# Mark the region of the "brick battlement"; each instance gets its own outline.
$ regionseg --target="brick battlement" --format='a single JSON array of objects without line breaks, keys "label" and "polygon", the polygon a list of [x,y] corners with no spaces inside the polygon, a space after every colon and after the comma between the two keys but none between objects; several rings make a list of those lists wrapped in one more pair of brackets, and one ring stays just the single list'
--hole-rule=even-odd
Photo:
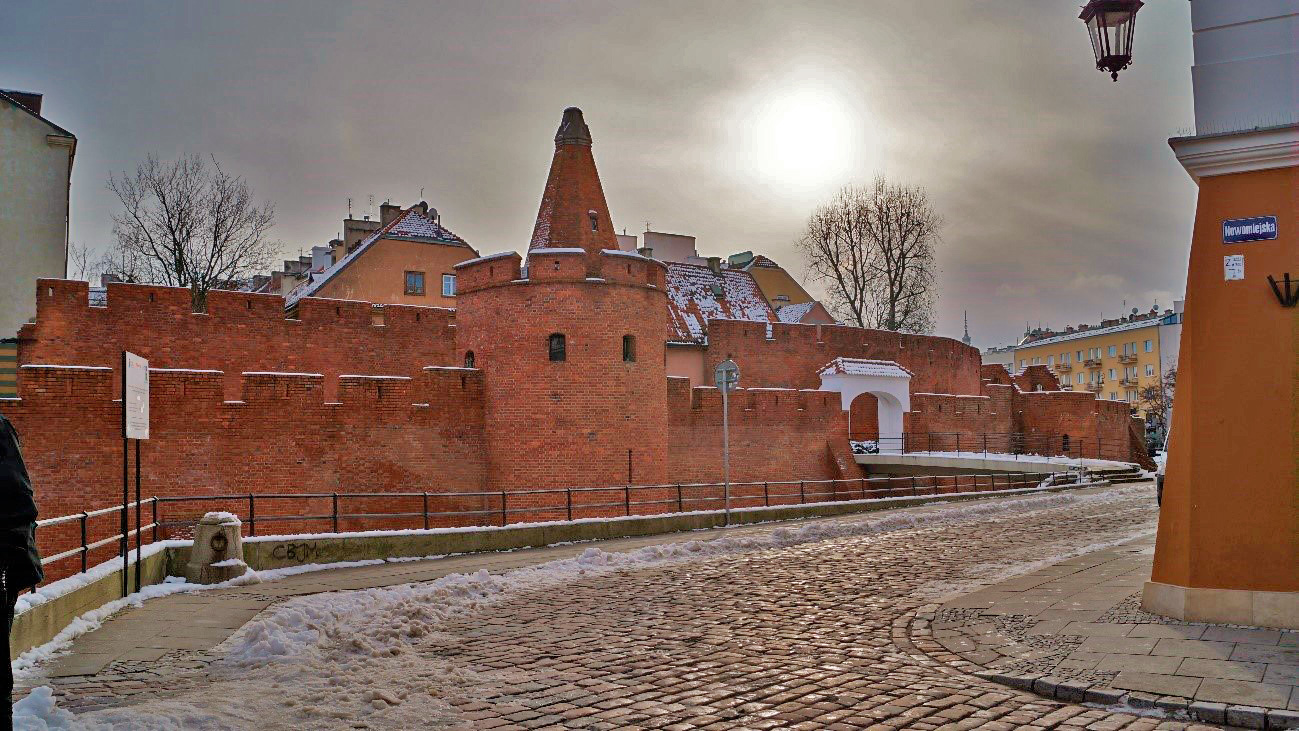
[{"label": "brick battlement", "polygon": [[571,283],[612,284],[643,287],[649,286],[666,292],[666,265],[659,261],[620,251],[603,251],[598,255],[592,255],[579,248],[538,248],[529,252],[527,268],[523,268],[522,259],[517,253],[507,252],[457,264],[458,286],[460,295],[498,286],[562,282]]},{"label": "brick battlement", "polygon": [[820,386],[818,370],[836,357],[846,357],[894,361],[914,373],[912,387],[913,391],[976,395],[980,393],[980,354],[978,350],[950,338],[900,333],[843,326],[783,323],[759,323],[730,320],[710,320],[705,367],[706,374],[728,357],[737,361],[746,382],[797,388],[815,388]]},{"label": "brick battlement", "polygon": [[356,372],[414,376],[424,365],[453,363],[455,310],[403,305],[376,307],[368,302],[306,298],[299,301],[294,319],[286,318],[282,296],[222,291],[209,292],[207,313],[193,313],[188,289],[110,282],[106,307],[89,305],[87,282],[43,279],[37,283],[37,320],[23,329],[18,358],[21,364],[68,364],[119,367],[121,350],[129,350],[150,359],[150,366],[223,371],[226,399],[238,399],[243,386],[236,374],[248,371],[321,373],[325,377],[326,396],[333,400],[339,374]]}]

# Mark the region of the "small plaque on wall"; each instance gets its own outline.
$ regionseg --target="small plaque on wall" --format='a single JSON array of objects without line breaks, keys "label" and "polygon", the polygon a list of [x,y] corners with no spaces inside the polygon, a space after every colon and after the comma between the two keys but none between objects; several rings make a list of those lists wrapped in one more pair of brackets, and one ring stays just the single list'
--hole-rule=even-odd
[{"label": "small plaque on wall", "polygon": [[1243,280],[1245,277],[1244,255],[1229,255],[1224,257],[1224,281]]}]

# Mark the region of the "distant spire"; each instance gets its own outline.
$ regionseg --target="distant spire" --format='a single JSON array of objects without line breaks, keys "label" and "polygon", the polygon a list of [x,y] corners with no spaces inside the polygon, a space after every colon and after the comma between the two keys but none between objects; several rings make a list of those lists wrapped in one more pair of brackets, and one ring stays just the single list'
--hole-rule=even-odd
[{"label": "distant spire", "polygon": [[968,346],[972,344],[971,338],[969,334],[968,327],[968,310],[964,312],[964,335],[961,341]]}]

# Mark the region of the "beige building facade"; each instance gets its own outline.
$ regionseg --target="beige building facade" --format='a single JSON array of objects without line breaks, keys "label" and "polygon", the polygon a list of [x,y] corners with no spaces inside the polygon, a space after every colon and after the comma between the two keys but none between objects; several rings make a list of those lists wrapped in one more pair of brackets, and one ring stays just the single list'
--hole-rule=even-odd
[{"label": "beige building facade", "polygon": [[[1066,329],[1064,333],[1032,333],[1014,349],[1012,370],[1017,372],[1034,365],[1044,365],[1055,373],[1065,390],[1090,390],[1099,398],[1129,402],[1136,409],[1141,389],[1159,384],[1167,370],[1177,362],[1181,328],[1181,301],[1173,309],[1133,315],[1115,320],[1105,320],[1100,325]],[[1143,412],[1142,416],[1149,421],[1151,415]]]},{"label": "beige building facade", "polygon": [[35,291],[37,278],[62,278],[66,276],[70,179],[77,142],[73,134],[41,116],[42,94],[0,90],[0,264],[0,339],[16,337],[18,329],[36,315]]}]

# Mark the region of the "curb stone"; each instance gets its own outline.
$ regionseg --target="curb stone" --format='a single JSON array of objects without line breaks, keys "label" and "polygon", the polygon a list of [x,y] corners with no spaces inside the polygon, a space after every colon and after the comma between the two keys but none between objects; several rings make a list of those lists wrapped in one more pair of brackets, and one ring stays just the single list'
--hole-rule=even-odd
[{"label": "curb stone", "polygon": [[1262,707],[1229,705],[1226,710],[1226,724],[1246,728],[1262,729],[1266,727],[1266,710]]}]

